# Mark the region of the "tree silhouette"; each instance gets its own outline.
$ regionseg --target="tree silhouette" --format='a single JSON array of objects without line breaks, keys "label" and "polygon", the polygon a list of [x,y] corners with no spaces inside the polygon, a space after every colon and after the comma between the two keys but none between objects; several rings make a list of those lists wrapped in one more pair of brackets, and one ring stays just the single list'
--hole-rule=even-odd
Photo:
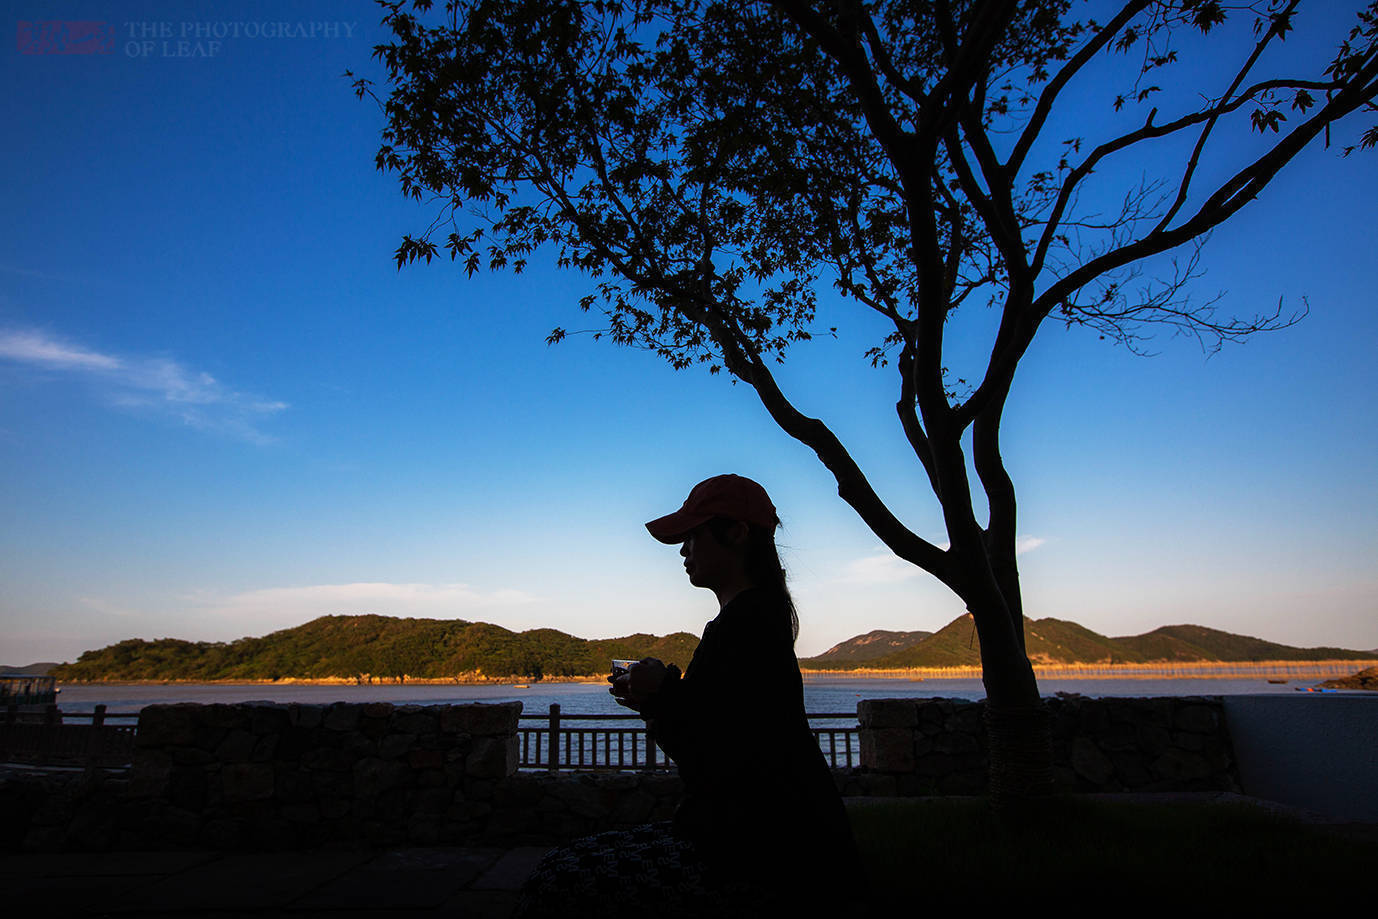
[{"label": "tree silhouette", "polygon": [[[1047,784],[1047,728],[1025,646],[1016,554],[1016,496],[1001,455],[1000,426],[1015,372],[1038,331],[1050,322],[1084,326],[1136,349],[1161,325],[1212,347],[1294,322],[1295,312],[1235,319],[1189,296],[1204,236],[1253,201],[1300,152],[1345,130],[1344,154],[1378,143],[1371,116],[1378,87],[1378,2],[1349,13],[1330,59],[1312,62],[1284,40],[1300,20],[1299,1],[1131,0],[1112,5],[1103,21],[1076,17],[1071,0],[729,0],[472,0],[432,11],[430,2],[381,1],[392,40],[374,50],[387,72],[386,93],[357,78],[355,90],[378,101],[387,117],[376,165],[398,177],[403,194],[438,207],[436,221],[396,249],[398,267],[446,252],[467,271],[521,269],[538,253],[591,278],[580,308],[604,316],[593,337],[653,350],[679,369],[703,362],[750,385],[779,427],[811,448],[835,477],[839,494],[896,555],[932,574],[962,599],[976,620],[988,699],[993,791],[1000,800]],[[949,545],[926,541],[896,518],[828,425],[798,409],[778,386],[770,366],[817,333],[818,290],[829,285],[844,303],[882,317],[887,331],[865,356],[871,365],[893,367],[898,421],[943,514]],[[949,372],[945,351],[957,309],[979,302],[999,310],[988,359],[970,383]],[[1118,188],[1116,207],[1102,213],[1093,173],[1127,163],[1146,172],[1145,180]],[[1181,81],[1186,62],[1229,66],[1214,84]],[[1105,95],[1105,109],[1091,112],[1069,98],[1090,88]],[[1167,252],[1182,256],[1166,271],[1144,262]]]}]

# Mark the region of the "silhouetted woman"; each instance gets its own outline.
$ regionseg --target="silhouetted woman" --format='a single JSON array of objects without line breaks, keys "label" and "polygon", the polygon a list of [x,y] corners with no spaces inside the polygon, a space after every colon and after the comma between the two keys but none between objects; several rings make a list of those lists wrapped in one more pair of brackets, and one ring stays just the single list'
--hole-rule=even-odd
[{"label": "silhouetted woman", "polygon": [[523,906],[534,910],[543,890],[560,892],[560,904],[567,914],[581,894],[607,891],[612,903],[628,901],[686,914],[727,909],[749,915],[768,907],[803,909],[811,913],[860,895],[860,876],[849,824],[830,770],[806,722],[800,671],[793,649],[798,621],[774,543],[776,511],[762,486],[744,477],[724,474],[697,484],[680,510],[646,524],[660,542],[679,545],[690,584],[712,590],[720,604],[685,672],[649,657],[610,681],[617,701],[642,713],[655,740],[679,768],[685,793],[672,823],[600,834],[551,853],[534,874]]}]

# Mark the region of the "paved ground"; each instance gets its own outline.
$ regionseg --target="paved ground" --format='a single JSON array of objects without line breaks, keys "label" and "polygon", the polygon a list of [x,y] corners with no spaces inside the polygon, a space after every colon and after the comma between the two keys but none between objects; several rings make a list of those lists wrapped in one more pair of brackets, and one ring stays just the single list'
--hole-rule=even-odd
[{"label": "paved ground", "polygon": [[[388,851],[311,851],[253,854],[198,852],[0,854],[0,909],[5,917],[117,917],[121,919],[140,917],[248,917],[380,919],[384,917],[455,917],[493,919],[510,916],[522,883],[549,847],[510,848],[411,848]],[[1378,824],[1341,822],[1307,811],[1231,793],[1212,792],[1144,795],[1119,794],[1094,797],[1162,806],[1177,803],[1249,804],[1363,839],[1378,840]],[[848,807],[862,807],[895,799],[848,798]]]},{"label": "paved ground", "polygon": [[360,919],[375,917],[508,917],[515,905],[518,889],[547,849],[543,847],[516,848],[413,848],[382,852],[338,852],[322,851],[250,854],[180,852],[0,855],[0,900],[7,916],[86,917],[186,916],[191,917],[290,917],[294,919],[344,916]]}]

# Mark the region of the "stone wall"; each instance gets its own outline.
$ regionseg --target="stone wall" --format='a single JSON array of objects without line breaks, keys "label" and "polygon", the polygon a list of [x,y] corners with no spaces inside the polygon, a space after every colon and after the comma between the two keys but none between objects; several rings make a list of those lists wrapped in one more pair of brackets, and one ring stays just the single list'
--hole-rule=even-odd
[{"label": "stone wall", "polygon": [[516,772],[519,702],[490,705],[396,706],[386,703],[316,705],[259,703],[239,705],[155,705],[141,711],[128,796],[148,802],[144,828],[150,839],[231,849],[243,845],[294,848],[350,838],[377,845],[451,843],[483,832],[497,785]]},{"label": "stone wall", "polygon": [[249,703],[238,705],[157,705],[141,711],[134,764],[129,773],[13,773],[0,777],[0,820],[8,831],[0,846],[34,851],[199,848],[222,849],[294,849],[328,846],[554,843],[607,829],[670,818],[683,790],[678,775],[661,773],[569,774],[517,773],[519,703],[397,707],[388,703],[317,705]]},{"label": "stone wall", "polygon": [[[669,818],[683,790],[677,773],[554,774],[516,772],[519,704],[432,706],[339,703],[327,706],[251,703],[239,705],[161,705],[141,712],[135,763],[127,775],[19,775],[0,778],[0,821],[7,829],[2,845],[30,850],[285,849],[336,846],[555,843],[595,832]],[[1064,791],[1238,790],[1239,784],[1219,698],[1102,699],[1050,698],[1058,782]],[[927,699],[860,702],[861,767],[834,773],[846,795],[980,794],[985,790],[985,743],[980,703]]]},{"label": "stone wall", "polygon": [[[1052,721],[1054,777],[1060,792],[1239,791],[1239,777],[1219,697],[1109,698],[1094,699],[1062,694],[1045,700]],[[942,699],[865,700],[858,704],[862,774],[856,778],[857,793],[887,795],[983,794],[986,790],[987,755],[981,703]]]}]

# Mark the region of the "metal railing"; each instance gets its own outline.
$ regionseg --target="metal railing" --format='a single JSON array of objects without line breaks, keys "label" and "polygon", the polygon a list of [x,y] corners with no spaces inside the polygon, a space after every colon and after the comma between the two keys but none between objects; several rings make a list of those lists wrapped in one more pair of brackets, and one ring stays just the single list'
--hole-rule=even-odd
[{"label": "metal railing", "polygon": [[[640,716],[633,714],[562,714],[560,704],[552,704],[546,715],[521,715],[519,719],[519,769],[531,771],[665,771],[672,765],[651,740]],[[813,713],[806,715],[811,722],[849,720],[850,725],[809,725],[827,762],[835,768],[856,766],[859,758],[858,730],[855,713]],[[535,722],[544,726],[526,726]]]},{"label": "metal railing", "polygon": [[547,715],[520,715],[519,722],[542,722],[545,727],[519,725],[519,769],[557,771],[562,769],[583,771],[666,770],[670,765],[651,742],[640,716],[633,714],[610,714],[604,715],[562,714],[559,703],[552,703]]},{"label": "metal railing", "polygon": [[[848,719],[853,723],[840,727],[830,727],[810,725],[810,729],[819,745],[828,764],[834,768],[850,768],[858,765],[860,757],[859,738],[859,726],[856,713],[823,713],[805,715],[811,721]],[[842,749],[838,750],[840,740]]]},{"label": "metal railing", "polygon": [[82,766],[90,768],[121,768],[132,763],[138,713],[108,713],[105,705],[96,705],[93,712],[63,712],[52,704],[39,711],[22,711],[18,705],[8,705],[0,725],[0,762],[39,766]]},{"label": "metal railing", "polygon": [[[519,769],[531,771],[667,771],[673,766],[651,740],[640,716],[633,714],[562,714],[559,704],[552,704],[547,715],[521,715],[518,730]],[[62,712],[54,704],[37,711],[23,711],[11,704],[0,721],[0,762],[40,766],[82,766],[94,768],[120,768],[132,762],[138,713],[109,713],[103,704],[91,712]],[[835,768],[856,766],[859,758],[858,730],[855,713],[809,713],[810,727],[828,764]],[[848,721],[845,725],[812,723]]]}]

